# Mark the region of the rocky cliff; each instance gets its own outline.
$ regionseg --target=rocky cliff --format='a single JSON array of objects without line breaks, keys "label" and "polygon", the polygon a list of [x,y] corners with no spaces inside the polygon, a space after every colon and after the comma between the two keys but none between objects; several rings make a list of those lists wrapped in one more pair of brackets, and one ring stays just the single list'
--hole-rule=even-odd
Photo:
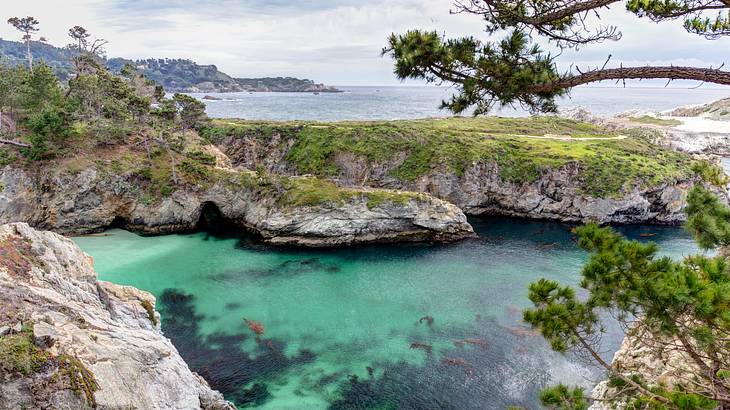
[{"label": "rocky cliff", "polygon": [[642,110],[634,110],[625,112],[611,118],[605,118],[593,115],[588,111],[581,109],[570,110],[562,114],[568,118],[576,119],[598,125],[612,130],[622,130],[640,127],[653,143],[678,151],[693,154],[704,154],[724,156],[730,155],[730,99],[724,99],[709,104],[678,108],[669,112],[659,113]]},{"label": "rocky cliff", "polygon": [[258,176],[252,172],[216,169],[194,184],[181,184],[163,196],[152,196],[147,193],[149,182],[134,172],[108,172],[93,164],[77,172],[64,170],[54,165],[32,170],[8,166],[0,171],[0,223],[25,221],[36,227],[69,234],[92,233],[114,225],[147,234],[156,234],[194,230],[211,218],[232,226],[258,234],[268,243],[317,247],[376,242],[409,241],[451,241],[473,236],[473,231],[462,211],[453,205],[427,195],[406,192],[368,189],[341,189],[328,182],[314,178],[280,178],[276,176]]},{"label": "rocky cliff", "polygon": [[[216,145],[229,156],[233,165],[251,168],[262,165],[272,172],[289,175],[312,172],[332,177],[342,186],[367,184],[376,187],[423,192],[453,203],[469,215],[500,215],[573,222],[678,224],[684,220],[683,208],[688,191],[699,179],[691,170],[692,159],[659,147],[644,138],[608,134],[604,137],[573,138],[569,135],[530,136],[526,137],[468,135],[460,141],[461,135],[445,135],[457,142],[452,147],[437,145],[427,164],[413,164],[421,156],[418,145],[436,144],[440,136],[424,126],[416,130],[392,126],[383,137],[383,146],[397,145],[389,151],[375,144],[376,137],[370,137],[365,133],[391,124],[356,124],[347,139],[342,137],[344,124],[296,124],[289,127],[263,124],[244,124],[239,127],[229,126],[217,135]],[[310,158],[317,158],[311,146],[319,147],[325,156],[314,166]],[[475,155],[473,146],[491,140],[491,145]],[[324,133],[329,128],[328,138],[311,135]],[[403,142],[405,132],[415,132]],[[516,124],[514,130],[524,129],[525,125]],[[376,145],[366,149],[361,148],[366,144]],[[539,130],[521,131],[532,134]],[[474,142],[471,137],[483,138]],[[454,131],[437,129],[445,133]]]},{"label": "rocky cliff", "polygon": [[155,300],[152,295],[134,288],[98,281],[91,257],[83,253],[71,240],[50,232],[39,232],[21,223],[0,226],[0,409],[42,408],[47,409],[192,409],[231,410],[235,408],[196,374],[191,372],[172,344],[160,331],[158,313],[154,310]]},{"label": "rocky cliff", "polygon": [[[649,342],[652,336],[629,333],[624,339],[622,345],[614,355],[612,363],[613,367],[624,376],[629,377],[640,375],[646,386],[653,388],[660,387],[671,390],[677,385],[685,383],[689,380],[688,374],[696,374],[697,369],[693,367],[693,360],[680,350],[666,347],[662,349],[660,344]],[[589,410],[616,410],[626,409],[628,405],[635,397],[630,396],[635,392],[629,389],[612,386],[609,380],[604,380],[595,386],[591,393],[591,397],[595,400]],[[627,390],[631,393],[627,395]]]}]

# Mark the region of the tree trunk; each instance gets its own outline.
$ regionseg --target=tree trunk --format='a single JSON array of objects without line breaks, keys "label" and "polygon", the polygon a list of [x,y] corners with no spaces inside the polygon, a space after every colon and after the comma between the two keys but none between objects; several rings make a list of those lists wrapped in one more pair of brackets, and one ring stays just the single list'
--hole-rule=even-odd
[{"label": "tree trunk", "polygon": [[730,72],[713,69],[689,67],[661,66],[654,67],[649,66],[645,67],[627,67],[595,70],[576,75],[569,75],[552,82],[533,86],[530,91],[537,93],[553,92],[557,90],[571,88],[579,85],[608,80],[639,79],[646,79],[693,80],[717,84],[730,85]]},{"label": "tree trunk", "polygon": [[4,144],[17,146],[23,148],[29,148],[32,147],[28,144],[22,143],[15,141],[10,140],[0,139],[0,144]]},{"label": "tree trunk", "polygon": [[31,40],[29,39],[26,40],[27,52],[27,56],[29,64],[29,69],[32,74],[33,72],[33,60],[31,50]]}]

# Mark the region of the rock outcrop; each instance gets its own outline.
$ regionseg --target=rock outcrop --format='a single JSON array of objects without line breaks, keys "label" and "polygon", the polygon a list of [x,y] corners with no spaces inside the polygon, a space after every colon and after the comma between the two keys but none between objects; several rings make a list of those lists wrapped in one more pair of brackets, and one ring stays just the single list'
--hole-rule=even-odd
[{"label": "rock outcrop", "polygon": [[[27,222],[35,227],[68,234],[80,234],[97,232],[115,224],[147,235],[195,230],[205,210],[211,211],[227,224],[257,233],[268,243],[317,247],[345,245],[361,243],[402,241],[452,241],[472,236],[473,231],[462,211],[453,205],[428,195],[403,192],[363,189],[341,190],[333,185],[324,187],[284,188],[267,182],[259,183],[256,176],[244,171],[223,171],[213,180],[196,185],[188,185],[179,188],[166,197],[149,199],[145,197],[135,176],[129,173],[105,173],[93,166],[77,173],[46,169],[30,171],[19,168],[7,167],[0,171],[0,223]],[[336,200],[316,198],[317,189],[336,189]],[[308,178],[298,178],[293,185],[310,182]],[[286,199],[296,194],[305,198]]]},{"label": "rock outcrop", "polygon": [[659,113],[643,110],[634,110],[625,112],[611,118],[605,118],[594,115],[583,109],[573,109],[560,114],[564,117],[597,125],[609,129],[617,130],[641,127],[654,143],[674,150],[691,154],[705,154],[725,156],[730,156],[730,99],[724,99],[709,104],[685,107],[681,107],[665,113]]},{"label": "rock outcrop", "polygon": [[[477,161],[459,173],[445,167],[432,170],[412,182],[404,181],[393,176],[393,172],[406,157],[398,157],[376,164],[353,155],[341,154],[335,160],[339,169],[338,180],[341,185],[347,186],[367,178],[367,184],[374,187],[422,192],[455,204],[468,215],[496,215],[571,222],[596,221],[602,223],[630,224],[635,223],[662,224],[678,224],[686,220],[683,210],[688,192],[697,179],[689,179],[642,187],[638,186],[614,196],[596,197],[585,193],[581,187],[581,182],[590,177],[586,169],[580,165],[570,164],[544,172],[533,182],[513,183],[501,179],[499,165],[492,161]],[[286,160],[287,154],[295,142],[274,134],[265,145],[255,136],[236,136],[223,139],[217,145],[231,160],[233,165],[249,168],[263,166],[274,173],[293,175],[297,174],[296,166]]]},{"label": "rock outcrop", "polygon": [[212,390],[202,378],[190,370],[170,341],[160,331],[158,313],[154,310],[155,300],[151,294],[129,287],[98,281],[90,257],[84,253],[70,240],[54,233],[37,231],[22,223],[0,225],[0,360],[0,409],[42,408],[57,409],[196,409],[229,410],[236,409],[219,393]]},{"label": "rock outcrop", "polygon": [[[692,368],[693,360],[679,349],[666,348],[660,349],[642,341],[642,337],[630,333],[624,339],[620,348],[614,355],[612,365],[616,370],[627,377],[639,374],[648,387],[656,387],[661,386],[671,390],[678,382],[686,383],[687,375],[692,373],[696,374],[697,370]],[[589,410],[618,410],[625,409],[633,397],[625,395],[625,389],[611,386],[607,379],[597,384],[591,392],[591,397],[596,399]]]},{"label": "rock outcrop", "polygon": [[670,128],[671,129],[661,130],[662,139],[658,143],[676,150],[692,154],[706,154],[724,156],[730,155],[730,134],[717,132],[690,131]]}]

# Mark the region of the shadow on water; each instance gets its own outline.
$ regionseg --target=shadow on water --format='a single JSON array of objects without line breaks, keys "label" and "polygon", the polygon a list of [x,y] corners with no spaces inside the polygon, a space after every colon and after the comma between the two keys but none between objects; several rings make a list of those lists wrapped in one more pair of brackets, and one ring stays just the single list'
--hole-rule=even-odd
[{"label": "shadow on water", "polygon": [[199,374],[215,389],[220,391],[228,399],[241,406],[262,405],[271,396],[264,381],[282,374],[289,368],[313,362],[316,356],[311,351],[300,350],[296,356],[289,358],[284,355],[285,343],[277,340],[256,337],[256,351],[250,354],[243,350],[242,344],[253,336],[246,334],[230,334],[216,333],[205,337],[201,335],[199,323],[206,318],[195,313],[194,296],[174,289],[166,289],[158,300],[162,318],[162,327],[190,368]]},{"label": "shadow on water", "polygon": [[[502,409],[512,406],[528,408],[539,408],[538,398],[540,390],[551,382],[552,376],[549,370],[554,368],[559,359],[556,354],[535,355],[530,352],[544,351],[544,341],[537,334],[504,327],[492,319],[478,318],[473,328],[467,329],[446,328],[435,331],[440,339],[451,341],[451,347],[432,350],[430,344],[413,342],[410,348],[422,350],[426,360],[421,364],[413,364],[402,361],[373,363],[368,369],[368,377],[348,376],[346,380],[341,380],[338,391],[340,397],[330,404],[330,409],[462,409]],[[568,371],[585,371],[577,367],[564,369]],[[411,339],[418,340],[419,336],[414,334]]]},{"label": "shadow on water", "polygon": [[[440,329],[440,337],[453,339],[453,347],[432,352],[429,345],[415,342],[419,336],[414,333],[411,348],[423,350],[425,362],[421,365],[401,361],[372,363],[367,369],[368,377],[361,377],[339,373],[325,375],[299,388],[322,392],[334,386],[339,396],[331,404],[331,409],[359,409],[382,408],[405,409],[471,409],[502,408],[509,405],[534,406],[539,389],[550,381],[550,375],[545,369],[551,368],[550,357],[534,357],[528,353],[542,344],[541,339],[509,332],[490,320],[479,319],[472,330]],[[256,350],[250,354],[242,349],[243,343],[255,337],[251,334],[227,334],[217,333],[204,337],[200,334],[199,323],[206,318],[195,313],[195,296],[173,289],[166,289],[158,300],[163,319],[162,328],[191,368],[208,381],[211,387],[222,392],[226,398],[243,407],[258,406],[266,403],[272,397],[266,383],[283,376],[296,367],[313,363],[317,356],[304,348],[291,358],[285,356],[285,341],[261,338],[256,340]],[[520,384],[507,384],[518,379]],[[502,329],[496,335],[494,329]]]},{"label": "shadow on water", "polygon": [[[314,380],[303,377],[298,391],[312,391],[331,398],[330,409],[500,409],[513,405],[537,408],[538,391],[550,382],[551,376],[548,370],[556,365],[553,355],[536,356],[529,353],[544,348],[542,339],[533,334],[524,334],[502,326],[491,319],[477,318],[472,329],[439,328],[433,330],[437,339],[451,340],[453,346],[432,351],[429,344],[417,342],[423,335],[414,331],[411,337],[411,349],[421,350],[425,358],[421,365],[400,361],[383,361],[369,364],[366,377],[337,373],[321,375]],[[304,374],[303,366],[315,362],[317,358],[310,350],[300,350],[292,359],[284,356],[285,342],[271,339],[257,339],[255,352],[247,353],[241,348],[244,342],[255,336],[247,334],[213,334],[202,338],[198,324],[204,317],[195,313],[194,296],[172,289],[166,289],[159,299],[165,333],[172,341],[191,368],[207,380],[212,388],[219,390],[230,400],[242,407],[260,406],[272,398],[266,383],[282,377],[292,370],[292,374]],[[337,392],[336,396],[328,395],[332,388]],[[426,326],[425,322],[414,326]],[[342,347],[330,346],[338,350]]]}]

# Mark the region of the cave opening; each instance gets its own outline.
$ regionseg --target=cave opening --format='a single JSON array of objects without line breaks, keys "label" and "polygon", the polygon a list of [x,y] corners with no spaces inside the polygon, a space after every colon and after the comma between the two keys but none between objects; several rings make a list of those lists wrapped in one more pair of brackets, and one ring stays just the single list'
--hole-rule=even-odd
[{"label": "cave opening", "polygon": [[114,217],[114,218],[111,222],[107,227],[106,229],[127,229],[129,223],[127,219],[121,216],[118,215]]},{"label": "cave opening", "polygon": [[214,202],[208,201],[202,205],[198,222],[196,227],[198,231],[206,232],[215,235],[221,235],[228,236],[236,231],[235,224],[231,221],[224,217],[218,206]]}]

